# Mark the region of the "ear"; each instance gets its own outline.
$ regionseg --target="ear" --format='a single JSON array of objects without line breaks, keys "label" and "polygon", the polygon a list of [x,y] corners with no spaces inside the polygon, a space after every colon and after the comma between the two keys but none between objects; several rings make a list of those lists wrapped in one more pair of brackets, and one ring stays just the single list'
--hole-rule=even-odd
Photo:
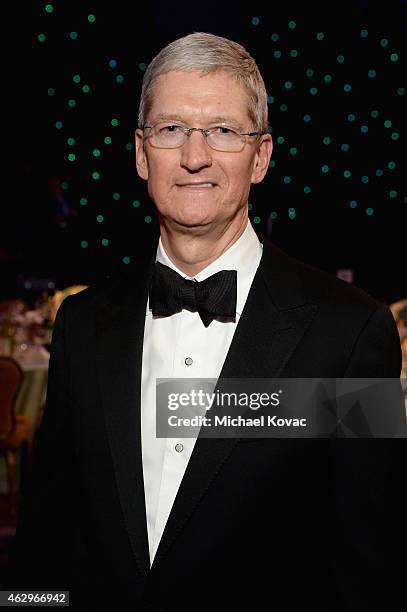
[{"label": "ear", "polygon": [[143,134],[142,129],[136,129],[135,136],[136,160],[136,166],[138,174],[143,180],[148,180],[148,162],[144,147]]},{"label": "ear", "polygon": [[272,136],[268,133],[263,135],[260,145],[258,147],[255,158],[255,161],[252,173],[251,183],[255,184],[262,181],[268,169],[271,156],[273,148]]}]

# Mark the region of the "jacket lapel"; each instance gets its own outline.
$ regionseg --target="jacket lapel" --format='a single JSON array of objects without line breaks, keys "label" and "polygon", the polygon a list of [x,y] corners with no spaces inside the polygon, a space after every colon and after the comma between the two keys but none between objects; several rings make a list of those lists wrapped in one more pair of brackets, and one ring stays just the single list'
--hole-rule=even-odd
[{"label": "jacket lapel", "polygon": [[125,277],[112,288],[107,295],[100,300],[97,316],[97,328],[96,351],[103,408],[120,501],[132,549],[141,573],[145,575],[150,568],[149,559],[141,448],[140,403],[142,353],[148,286],[151,270],[150,264],[146,264],[144,271],[132,268]]},{"label": "jacket lapel", "polygon": [[[218,386],[224,378],[272,378],[283,376],[285,366],[307,328],[316,314],[317,306],[306,302],[294,261],[269,243],[264,243],[263,255],[219,378]],[[161,560],[190,516],[219,470],[237,443],[239,439],[211,439],[200,437],[197,441],[172,509],[154,560],[153,569]]]}]

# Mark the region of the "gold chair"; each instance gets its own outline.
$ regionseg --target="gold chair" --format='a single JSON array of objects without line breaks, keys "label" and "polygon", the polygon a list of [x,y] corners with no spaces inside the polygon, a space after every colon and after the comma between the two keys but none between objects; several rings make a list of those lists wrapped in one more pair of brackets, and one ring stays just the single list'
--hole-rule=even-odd
[{"label": "gold chair", "polygon": [[10,357],[0,356],[0,454],[5,456],[7,472],[9,510],[10,516],[14,516],[16,509],[16,493],[17,489],[16,468],[16,451],[20,449],[24,450],[26,454],[26,460],[28,460],[29,446],[29,442],[32,429],[32,425],[30,420],[27,416],[14,414],[14,404],[23,379],[23,372],[17,361]]}]

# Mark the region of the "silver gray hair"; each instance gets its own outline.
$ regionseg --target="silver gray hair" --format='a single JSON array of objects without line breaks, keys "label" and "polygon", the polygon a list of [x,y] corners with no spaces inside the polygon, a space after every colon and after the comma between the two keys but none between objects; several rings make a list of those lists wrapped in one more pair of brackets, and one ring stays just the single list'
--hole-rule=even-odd
[{"label": "silver gray hair", "polygon": [[175,40],[162,49],[153,59],[146,69],[143,80],[138,119],[139,127],[145,126],[152,104],[156,80],[159,75],[172,71],[191,71],[198,70],[205,74],[220,71],[227,72],[245,87],[248,94],[248,112],[250,119],[253,123],[254,130],[263,133],[268,132],[268,112],[266,88],[258,67],[255,61],[243,46],[231,40],[212,34],[197,32]]}]

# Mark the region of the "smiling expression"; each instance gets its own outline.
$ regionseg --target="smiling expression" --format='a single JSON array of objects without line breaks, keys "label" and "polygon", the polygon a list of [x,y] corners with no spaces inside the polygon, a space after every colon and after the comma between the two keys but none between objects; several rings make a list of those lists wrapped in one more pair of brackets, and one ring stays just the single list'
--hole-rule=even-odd
[{"label": "smiling expression", "polygon": [[[248,138],[241,152],[219,152],[210,148],[201,132],[192,132],[183,146],[175,149],[154,148],[146,137],[144,141],[142,130],[136,130],[136,162],[139,175],[148,182],[149,193],[159,212],[160,222],[179,228],[207,228],[212,226],[227,225],[247,215],[247,205],[251,183],[257,183],[262,180],[267,170],[272,148],[270,134],[263,135],[260,140]],[[151,109],[148,116],[147,125],[154,125],[157,121],[168,120],[190,127],[208,128],[224,123],[239,132],[253,131],[254,127],[248,115],[248,96],[243,85],[226,72],[217,72],[204,75],[198,71],[187,72],[171,71],[157,77]]]}]

